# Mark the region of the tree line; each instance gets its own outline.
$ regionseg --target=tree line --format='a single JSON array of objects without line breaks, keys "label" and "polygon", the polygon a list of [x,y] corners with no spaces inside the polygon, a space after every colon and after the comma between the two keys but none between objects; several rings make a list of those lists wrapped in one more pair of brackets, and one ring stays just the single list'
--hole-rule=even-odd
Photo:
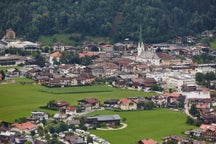
[{"label": "tree line", "polygon": [[38,40],[39,35],[50,35],[58,33],[81,33],[82,35],[101,36],[106,36],[111,37],[114,41],[121,40],[127,37],[128,38],[136,40],[138,39],[140,24],[142,27],[143,34],[145,42],[156,42],[165,41],[168,39],[178,36],[195,35],[205,30],[215,30],[216,22],[216,0],[172,0],[174,1],[166,0],[147,0],[143,1],[137,0],[108,0],[110,1],[102,0],[98,1],[92,0],[66,0],[62,1],[50,0],[36,0],[38,1],[26,0],[19,1],[13,0],[1,0],[0,5],[1,12],[0,15],[1,19],[0,28],[0,37],[4,35],[6,29],[13,28],[19,36],[25,37],[31,40]]}]

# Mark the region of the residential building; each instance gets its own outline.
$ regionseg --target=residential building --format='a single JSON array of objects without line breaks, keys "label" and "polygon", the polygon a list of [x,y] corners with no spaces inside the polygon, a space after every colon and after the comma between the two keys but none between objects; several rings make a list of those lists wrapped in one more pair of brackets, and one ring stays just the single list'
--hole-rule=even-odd
[{"label": "residential building", "polygon": [[89,117],[85,117],[85,123],[86,123],[94,127],[100,127],[100,124],[105,123],[107,127],[108,126],[116,126],[120,125],[120,123],[121,117],[118,115],[102,115],[100,116],[95,116]]},{"label": "residential building", "polygon": [[139,103],[131,99],[125,98],[123,98],[119,100],[118,103],[120,109],[123,110],[137,110],[137,103]]}]

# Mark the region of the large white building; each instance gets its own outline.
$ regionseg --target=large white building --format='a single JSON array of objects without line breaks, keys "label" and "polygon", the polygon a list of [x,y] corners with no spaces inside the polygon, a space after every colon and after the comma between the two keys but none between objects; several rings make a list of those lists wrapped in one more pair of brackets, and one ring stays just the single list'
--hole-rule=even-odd
[{"label": "large white building", "polygon": [[142,30],[140,27],[139,44],[138,42],[137,52],[137,56],[135,60],[138,62],[145,63],[151,65],[158,65],[156,66],[160,65],[160,62],[161,60],[156,53],[152,51],[145,47],[145,46],[142,39]]}]

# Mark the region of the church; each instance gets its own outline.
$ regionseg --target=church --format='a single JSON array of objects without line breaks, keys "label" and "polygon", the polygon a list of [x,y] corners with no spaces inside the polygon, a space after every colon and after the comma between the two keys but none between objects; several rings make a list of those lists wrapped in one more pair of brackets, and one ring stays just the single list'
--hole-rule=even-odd
[{"label": "church", "polygon": [[149,65],[154,65],[159,66],[160,64],[161,59],[160,59],[156,53],[150,50],[146,47],[145,46],[142,39],[142,30],[140,26],[139,42],[138,43],[137,51],[137,55],[135,59],[136,63],[137,62],[145,63]]}]

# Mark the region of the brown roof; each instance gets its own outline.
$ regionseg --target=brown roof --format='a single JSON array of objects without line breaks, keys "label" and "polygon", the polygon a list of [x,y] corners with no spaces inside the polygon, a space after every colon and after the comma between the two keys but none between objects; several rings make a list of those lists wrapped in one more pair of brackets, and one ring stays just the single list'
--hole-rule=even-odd
[{"label": "brown roof", "polygon": [[77,108],[74,106],[68,106],[66,109],[69,111],[75,111]]},{"label": "brown roof", "polygon": [[95,98],[88,98],[84,100],[87,101],[85,102],[92,104],[101,102]]},{"label": "brown roof", "polygon": [[58,107],[66,106],[70,104],[69,103],[65,101],[59,101],[55,103]]},{"label": "brown roof", "polygon": [[158,57],[164,60],[169,60],[173,58],[172,56],[166,53],[162,52],[157,52],[156,55],[157,53]]}]

